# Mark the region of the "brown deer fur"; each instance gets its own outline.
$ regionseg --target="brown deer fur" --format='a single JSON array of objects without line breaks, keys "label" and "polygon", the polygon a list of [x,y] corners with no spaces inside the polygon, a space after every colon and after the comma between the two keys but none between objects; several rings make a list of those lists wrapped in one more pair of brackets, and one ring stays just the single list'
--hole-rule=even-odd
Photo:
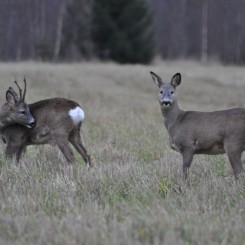
[{"label": "brown deer fur", "polygon": [[160,90],[159,95],[159,101],[166,128],[168,132],[171,148],[181,153],[183,160],[183,170],[184,178],[187,179],[188,170],[191,164],[194,154],[220,154],[225,153],[227,154],[236,179],[238,176],[243,170],[241,158],[242,153],[245,149],[245,108],[237,108],[212,112],[184,111],[179,108],[177,100],[176,89],[181,83],[181,77],[180,72],[174,75],[170,83],[166,83],[155,73],[151,72],[153,80]]},{"label": "brown deer fur", "polygon": [[19,161],[23,152],[28,145],[49,144],[57,145],[65,157],[68,163],[72,163],[74,160],[74,155],[69,143],[70,142],[81,155],[86,163],[91,166],[90,156],[87,153],[87,151],[83,143],[81,132],[81,127],[84,117],[84,113],[78,103],[64,98],[53,98],[51,99],[42,100],[28,105],[31,113],[36,121],[36,126],[31,129],[21,126],[17,120],[17,124],[8,126],[3,129],[2,132],[3,141],[7,144],[6,151],[6,156],[11,157],[16,154],[17,161]]}]

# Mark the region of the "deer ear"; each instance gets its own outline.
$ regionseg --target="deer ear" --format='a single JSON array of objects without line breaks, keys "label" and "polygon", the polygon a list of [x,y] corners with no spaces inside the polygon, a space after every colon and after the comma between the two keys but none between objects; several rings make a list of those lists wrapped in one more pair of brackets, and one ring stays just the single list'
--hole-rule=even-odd
[{"label": "deer ear", "polygon": [[6,99],[7,103],[11,105],[15,105],[17,102],[18,104],[19,98],[18,96],[12,87],[9,87],[9,88],[6,93]]},{"label": "deer ear", "polygon": [[161,87],[162,86],[163,82],[160,76],[159,76],[153,72],[151,71],[150,73],[155,84],[159,87]]},{"label": "deer ear", "polygon": [[14,97],[10,91],[8,90],[6,93],[6,100],[8,104],[14,106],[16,102],[15,103]]},{"label": "deer ear", "polygon": [[181,81],[181,74],[180,73],[176,73],[172,78],[171,81],[171,85],[175,87],[175,88],[180,85]]}]

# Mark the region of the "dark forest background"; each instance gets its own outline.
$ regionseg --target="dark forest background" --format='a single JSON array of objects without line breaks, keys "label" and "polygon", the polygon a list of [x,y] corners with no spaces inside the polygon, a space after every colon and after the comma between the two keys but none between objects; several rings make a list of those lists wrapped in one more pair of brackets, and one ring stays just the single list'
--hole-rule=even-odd
[{"label": "dark forest background", "polygon": [[150,63],[154,57],[159,56],[164,59],[193,59],[206,62],[215,60],[227,64],[245,64],[245,0],[108,0],[0,0],[0,61],[36,60],[49,61],[76,61],[96,59],[105,60],[111,60],[121,63]]}]

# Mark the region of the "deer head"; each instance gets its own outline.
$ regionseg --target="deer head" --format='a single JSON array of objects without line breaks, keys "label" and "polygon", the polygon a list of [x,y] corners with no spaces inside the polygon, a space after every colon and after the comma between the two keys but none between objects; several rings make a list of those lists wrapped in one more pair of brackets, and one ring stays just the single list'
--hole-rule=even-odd
[{"label": "deer head", "polygon": [[31,114],[28,106],[25,102],[26,88],[26,81],[24,78],[24,92],[22,96],[22,90],[16,81],[15,82],[15,83],[19,90],[19,97],[18,95],[12,87],[9,87],[9,88],[6,93],[6,102],[2,107],[0,114],[0,121],[1,127],[12,124],[20,124],[29,128],[31,128],[35,126],[35,120]]},{"label": "deer head", "polygon": [[161,77],[153,72],[150,72],[151,75],[154,82],[159,88],[160,89],[159,94],[159,102],[161,106],[163,109],[167,109],[171,108],[174,104],[176,100],[176,87],[180,85],[181,81],[181,75],[180,73],[176,73],[172,78],[170,83],[165,83],[161,78]]}]

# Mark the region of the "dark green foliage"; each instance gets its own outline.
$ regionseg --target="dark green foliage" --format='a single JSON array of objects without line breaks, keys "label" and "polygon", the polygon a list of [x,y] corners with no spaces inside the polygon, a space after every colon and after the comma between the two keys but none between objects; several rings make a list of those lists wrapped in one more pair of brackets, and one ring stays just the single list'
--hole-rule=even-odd
[{"label": "dark green foliage", "polygon": [[113,60],[120,63],[148,63],[152,60],[154,53],[154,46],[152,26],[152,18],[144,0],[103,0],[105,1],[98,0],[94,0],[93,10],[92,31],[92,36],[95,47],[95,52],[102,60]]}]

